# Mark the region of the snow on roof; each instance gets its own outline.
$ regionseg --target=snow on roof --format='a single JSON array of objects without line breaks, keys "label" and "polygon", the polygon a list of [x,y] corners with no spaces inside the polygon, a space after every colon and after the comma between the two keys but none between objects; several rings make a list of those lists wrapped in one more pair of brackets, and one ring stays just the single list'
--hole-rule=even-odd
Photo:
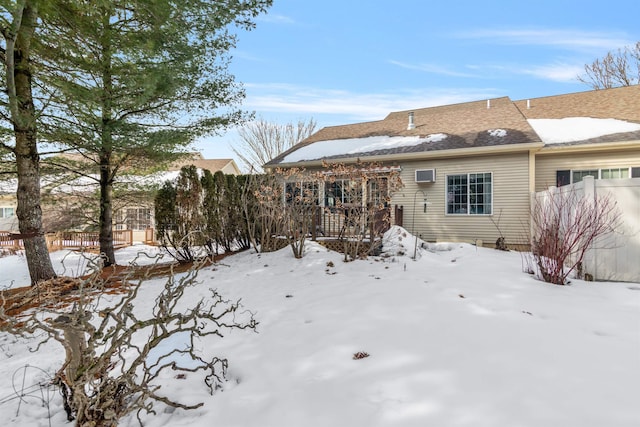
[{"label": "snow on roof", "polygon": [[631,132],[640,130],[640,124],[625,121],[616,119],[605,119],[582,117],[571,117],[559,119],[529,119],[528,122],[545,144],[553,144],[580,141],[618,133]]},{"label": "snow on roof", "polygon": [[379,136],[319,141],[300,148],[285,156],[281,162],[286,163],[308,160],[313,160],[343,155],[352,155],[409,146],[414,146],[427,142],[436,142],[444,140],[448,135],[439,133],[426,136],[428,137],[416,136]]}]

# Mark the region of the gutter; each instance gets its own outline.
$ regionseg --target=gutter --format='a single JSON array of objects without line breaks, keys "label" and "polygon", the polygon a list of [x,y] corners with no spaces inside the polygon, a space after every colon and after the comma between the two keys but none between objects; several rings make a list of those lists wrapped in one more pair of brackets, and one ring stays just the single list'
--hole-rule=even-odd
[{"label": "gutter", "polygon": [[538,154],[544,155],[545,154],[557,154],[560,152],[566,153],[581,152],[591,152],[608,151],[614,149],[640,149],[640,140],[633,140],[635,141],[613,142],[615,143],[608,142],[580,144],[574,144],[568,145],[571,143],[561,144],[549,144],[545,145],[539,150]]},{"label": "gutter", "polygon": [[323,165],[323,163],[355,163],[359,161],[370,162],[393,162],[438,159],[443,158],[466,157],[478,155],[487,155],[520,152],[528,152],[532,150],[541,150],[544,146],[544,142],[535,142],[531,143],[510,144],[494,146],[480,147],[458,148],[445,150],[427,151],[367,156],[364,152],[362,156],[347,157],[332,159],[324,159],[287,163],[281,163],[274,165],[267,165],[263,166],[265,170],[272,170],[280,168],[309,167],[318,167]]}]

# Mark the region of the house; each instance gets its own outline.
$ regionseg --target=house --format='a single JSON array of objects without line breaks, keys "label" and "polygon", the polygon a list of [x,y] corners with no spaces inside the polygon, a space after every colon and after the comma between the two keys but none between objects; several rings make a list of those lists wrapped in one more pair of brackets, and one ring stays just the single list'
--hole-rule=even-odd
[{"label": "house", "polygon": [[[153,198],[149,196],[148,188],[155,188],[166,180],[175,178],[182,166],[193,165],[201,169],[206,169],[213,173],[221,171],[225,174],[241,174],[240,170],[233,159],[205,159],[201,153],[193,153],[189,157],[173,163],[164,171],[144,176],[121,175],[119,181],[128,190],[121,192],[117,192],[114,198],[114,231],[131,231],[132,241],[144,241],[150,239],[148,230],[154,226],[153,208]],[[43,221],[46,232],[64,230],[83,230],[96,220],[95,215],[78,208],[82,203],[82,198],[93,197],[97,190],[96,181],[85,178],[80,178],[61,184],[52,177],[44,175],[41,180],[43,196]],[[18,233],[18,223],[15,213],[17,205],[16,193],[16,179],[0,181],[0,231]],[[81,160],[81,156],[65,155],[72,160]]]},{"label": "house", "polygon": [[[154,207],[152,199],[138,200],[124,204],[117,209],[114,216],[115,219],[114,230],[133,230],[133,241],[151,241],[155,240],[152,229],[155,223],[154,214]],[[189,157],[172,163],[165,171],[147,178],[149,180],[158,185],[165,181],[176,177],[182,167],[191,165],[203,170],[208,170],[213,174],[220,171],[226,175],[240,175],[241,171],[233,159],[205,159],[201,153],[192,153]]]},{"label": "house", "polygon": [[[588,175],[601,179],[640,178],[640,86],[625,87],[514,101],[508,97],[389,113],[383,120],[324,128],[266,164],[264,169],[288,168],[321,169],[324,162],[341,163],[374,162],[399,170],[405,188],[391,196],[391,205],[403,206],[403,226],[428,241],[462,241],[493,246],[500,236],[510,247],[529,243],[529,215],[533,194],[551,186],[575,183]],[[318,205],[326,204],[326,192],[335,192],[334,185],[325,185],[319,192]]]}]

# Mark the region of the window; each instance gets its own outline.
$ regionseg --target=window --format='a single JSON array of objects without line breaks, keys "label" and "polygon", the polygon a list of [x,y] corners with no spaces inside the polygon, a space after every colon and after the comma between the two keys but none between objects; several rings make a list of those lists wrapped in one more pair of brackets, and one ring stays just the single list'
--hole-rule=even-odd
[{"label": "window", "polygon": [[388,202],[388,183],[387,178],[379,178],[368,181],[367,194],[368,195],[367,200],[369,204],[379,206],[386,206]]},{"label": "window", "polygon": [[598,179],[598,171],[599,170],[596,169],[592,170],[581,170],[573,171],[572,174],[572,182],[575,183],[582,181],[585,176],[592,176],[596,179]]},{"label": "window", "polygon": [[305,204],[318,204],[319,194],[319,187],[317,183],[311,182],[287,182],[285,185],[285,200],[288,205],[294,201],[298,203],[301,202]]},{"label": "window", "polygon": [[362,186],[359,181],[338,179],[337,180],[325,182],[325,196],[324,198],[325,206],[332,207],[348,204],[356,204],[360,205],[362,201]]},{"label": "window", "polygon": [[116,218],[118,225],[117,229],[136,230],[145,230],[151,226],[151,209],[147,208],[126,208],[118,211]]},{"label": "window", "polygon": [[492,213],[492,173],[474,173],[470,174],[447,175],[447,214],[489,215]]},{"label": "window", "polygon": [[601,179],[622,179],[629,178],[629,168],[613,168],[611,169],[600,169],[600,175]]},{"label": "window", "polygon": [[638,168],[621,167],[623,168],[590,169],[582,170],[560,170],[556,172],[557,187],[574,183],[577,183],[583,180],[585,176],[592,176],[596,179],[624,179],[634,177],[634,174]]},{"label": "window", "polygon": [[15,214],[15,209],[12,207],[0,207],[0,218],[9,218],[14,216]]}]

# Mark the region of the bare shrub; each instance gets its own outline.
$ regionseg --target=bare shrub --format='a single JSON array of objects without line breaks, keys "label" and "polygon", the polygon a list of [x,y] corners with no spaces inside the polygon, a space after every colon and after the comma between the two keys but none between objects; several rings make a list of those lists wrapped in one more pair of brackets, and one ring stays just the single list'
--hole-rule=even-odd
[{"label": "bare shrub", "polygon": [[334,231],[339,230],[338,237],[342,243],[346,262],[357,258],[370,249],[372,243],[381,237],[390,225],[390,213],[388,206],[392,193],[402,186],[398,171],[375,164],[358,162],[352,165],[324,163],[322,169],[311,171],[296,168],[276,169],[274,173],[256,178],[252,193],[243,195],[243,203],[247,212],[245,216],[254,220],[250,225],[255,246],[260,242],[262,251],[281,249],[280,242],[285,241],[291,248],[296,259],[302,257],[306,240],[317,235],[328,235],[324,225]]},{"label": "bare shrub", "polygon": [[533,265],[537,268],[537,272],[545,282],[561,285],[566,284],[567,278],[577,267],[581,266],[586,252],[596,241],[600,237],[617,230],[621,225],[621,214],[615,201],[608,195],[596,195],[592,198],[578,194],[574,188],[568,188],[555,191],[549,190],[536,200],[533,207],[531,218],[533,231],[532,246]]},{"label": "bare shrub", "polygon": [[325,164],[324,166],[329,172],[325,178],[326,185],[330,185],[340,180],[343,184],[340,188],[342,195],[336,201],[334,207],[326,207],[326,209],[342,212],[344,220],[339,237],[343,243],[344,261],[350,261],[357,259],[363,251],[364,244],[370,244],[366,251],[371,251],[375,242],[380,239],[391,223],[390,211],[388,207],[392,194],[403,186],[398,170],[385,167],[378,163],[363,163],[359,162],[351,165],[341,164]]},{"label": "bare shrub", "polygon": [[252,244],[258,251],[265,252],[269,252],[281,249],[280,242],[281,242],[280,235],[283,225],[284,218],[283,211],[283,188],[282,184],[274,174],[267,175],[256,175],[247,187],[247,191],[243,192],[243,207],[245,211],[245,216],[254,220],[249,222],[249,235],[251,236]]},{"label": "bare shrub", "polygon": [[[224,333],[233,329],[255,329],[256,323],[251,312],[243,310],[239,302],[228,302],[212,289],[210,296],[188,305],[181,301],[187,289],[197,284],[197,268],[193,268],[180,277],[172,274],[168,277],[149,314],[135,309],[145,278],[124,277],[121,290],[125,293],[114,304],[101,304],[101,280],[97,274],[86,280],[79,280],[79,291],[72,305],[61,308],[59,303],[46,309],[40,308],[19,316],[9,315],[10,309],[3,298],[0,314],[4,329],[21,336],[32,336],[44,333],[45,338],[37,347],[52,339],[60,343],[65,351],[65,363],[56,375],[55,383],[60,387],[69,421],[75,418],[78,426],[115,426],[120,418],[136,412],[139,422],[141,413],[154,413],[154,402],[161,402],[173,408],[192,409],[200,407],[203,403],[182,403],[163,395],[159,381],[167,370],[179,371],[173,377],[183,378],[187,375],[199,375],[211,394],[225,381],[228,360],[216,357],[208,358],[197,351],[196,339],[208,336],[223,337]],[[186,342],[186,346],[165,345],[170,339],[179,337]]]}]

